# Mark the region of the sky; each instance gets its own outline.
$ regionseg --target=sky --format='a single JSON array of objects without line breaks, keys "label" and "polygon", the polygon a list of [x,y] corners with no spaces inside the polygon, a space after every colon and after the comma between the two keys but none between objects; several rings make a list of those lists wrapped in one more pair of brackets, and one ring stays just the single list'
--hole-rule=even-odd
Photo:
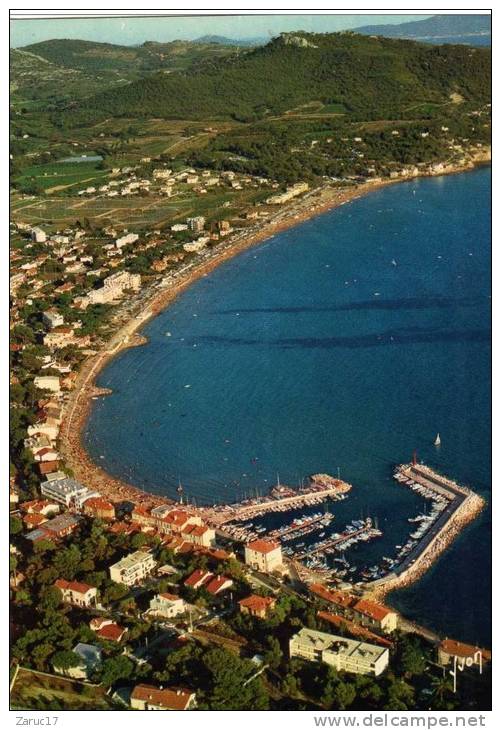
[{"label": "sky", "polygon": [[284,31],[301,30],[315,32],[333,32],[365,25],[398,23],[426,18],[430,15],[398,15],[394,14],[380,15],[290,15],[267,15],[208,17],[141,17],[20,19],[11,20],[11,47],[18,47],[55,38],[77,39],[126,45],[134,45],[149,41],[169,41],[177,39],[193,39],[207,34],[224,36],[235,39],[273,37]]}]

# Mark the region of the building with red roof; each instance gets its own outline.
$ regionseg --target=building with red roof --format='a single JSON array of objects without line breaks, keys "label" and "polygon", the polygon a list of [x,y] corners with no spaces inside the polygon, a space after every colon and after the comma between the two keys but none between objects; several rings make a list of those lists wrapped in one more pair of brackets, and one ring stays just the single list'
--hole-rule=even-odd
[{"label": "building with red roof", "polygon": [[261,539],[257,539],[248,543],[245,547],[245,563],[262,572],[270,573],[281,568],[283,564],[281,548],[279,543],[273,541]]},{"label": "building with red roof", "polygon": [[481,662],[491,662],[491,652],[480,647],[467,644],[450,639],[446,639],[441,642],[437,648],[438,656],[438,663],[445,667],[456,658],[462,664],[468,662],[479,666]]},{"label": "building with red roof", "polygon": [[104,520],[115,520],[115,507],[110,501],[105,499],[102,497],[91,497],[84,502],[83,507],[84,514]]},{"label": "building with red roof", "polygon": [[339,629],[345,630],[352,636],[361,639],[361,640],[373,642],[390,649],[394,646],[391,641],[376,634],[343,616],[325,611],[318,611],[317,616],[324,621],[325,621]]},{"label": "building with red roof", "polygon": [[199,569],[196,569],[184,582],[184,586],[192,588],[197,590],[209,581],[213,576],[212,572]]},{"label": "building with red roof", "polygon": [[309,591],[319,598],[335,606],[338,611],[344,615],[349,613],[349,611],[357,601],[356,597],[349,593],[341,591],[333,591],[318,583],[314,583],[309,586]]},{"label": "building with red roof", "polygon": [[159,688],[149,685],[141,684],[135,686],[130,697],[130,705],[132,709],[143,710],[183,711],[193,709],[196,704],[196,694],[189,689],[179,688]]},{"label": "building with red roof", "polygon": [[104,624],[101,628],[96,631],[96,635],[103,640],[110,641],[118,643],[122,640],[123,636],[127,633],[128,629],[124,628],[113,622]]},{"label": "building with red roof", "polygon": [[166,593],[161,593],[156,595],[151,599],[149,612],[153,614],[167,618],[174,618],[186,611],[186,605],[183,599],[174,594]]},{"label": "building with red roof", "polygon": [[390,633],[396,629],[398,624],[398,614],[394,611],[386,606],[370,600],[360,599],[353,607],[353,614],[355,619],[359,621],[362,625],[381,630],[386,633]]},{"label": "building with red roof", "polygon": [[233,580],[224,575],[222,576],[217,576],[208,582],[205,587],[208,592],[212,595],[217,595],[228,589],[233,585]]},{"label": "building with red roof", "polygon": [[97,588],[82,582],[71,581],[67,581],[63,579],[57,579],[54,585],[61,591],[64,602],[75,606],[88,608],[96,605],[97,601]]},{"label": "building with red roof", "polygon": [[275,606],[276,602],[276,598],[272,597],[264,597],[254,594],[253,594],[239,601],[239,608],[241,613],[252,615],[253,617],[260,618],[267,618],[270,612]]}]

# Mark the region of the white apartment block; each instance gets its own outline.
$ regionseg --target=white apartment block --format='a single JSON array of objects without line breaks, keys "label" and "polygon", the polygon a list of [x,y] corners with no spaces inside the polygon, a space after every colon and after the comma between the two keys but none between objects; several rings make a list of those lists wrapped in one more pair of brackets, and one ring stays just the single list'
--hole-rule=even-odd
[{"label": "white apartment block", "polygon": [[43,496],[53,499],[57,502],[63,504],[68,507],[71,505],[77,505],[85,495],[85,499],[89,498],[91,494],[89,489],[77,481],[63,474],[61,478],[49,480],[49,479],[41,484],[41,492]]},{"label": "white apartment block", "polygon": [[290,639],[289,645],[290,657],[298,657],[307,661],[324,663],[333,667],[338,671],[344,671],[357,674],[379,676],[389,664],[389,652],[387,648],[339,636],[313,630],[304,627]]},{"label": "white apartment block", "polygon": [[124,557],[117,563],[109,567],[110,578],[115,582],[124,584],[130,586],[138,584],[154,570],[156,563],[151,553],[141,551],[137,551]]}]

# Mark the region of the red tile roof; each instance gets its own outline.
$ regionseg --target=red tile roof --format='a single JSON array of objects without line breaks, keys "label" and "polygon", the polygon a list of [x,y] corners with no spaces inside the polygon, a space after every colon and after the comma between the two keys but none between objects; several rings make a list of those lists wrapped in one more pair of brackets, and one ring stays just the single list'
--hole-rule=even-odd
[{"label": "red tile roof", "polygon": [[356,599],[353,595],[339,591],[332,591],[319,584],[311,584],[308,590],[324,600],[346,609],[352,607],[356,600]]},{"label": "red tile roof", "polygon": [[59,579],[55,581],[55,586],[62,590],[69,590],[83,594],[85,594],[90,590],[95,590],[95,587],[84,583],[80,582],[73,581],[69,582],[63,579]]},{"label": "red tile roof", "polygon": [[169,710],[185,710],[188,708],[190,701],[195,694],[187,689],[160,689],[154,686],[141,684],[134,687],[131,695],[131,699],[136,699]]},{"label": "red tile roof", "polygon": [[387,616],[395,612],[383,605],[372,601],[362,599],[355,604],[354,610],[376,621],[382,621]]},{"label": "red tile roof", "polygon": [[247,547],[252,550],[265,554],[269,553],[279,547],[280,547],[279,543],[272,541],[257,539],[247,544]]},{"label": "red tile roof", "polygon": [[170,601],[175,601],[180,600],[180,597],[177,595],[165,592],[163,593],[158,594],[163,598]]},{"label": "red tile roof", "polygon": [[442,651],[452,656],[456,656],[459,658],[466,658],[471,657],[472,659],[477,651],[481,651],[484,659],[490,662],[491,656],[491,652],[485,649],[481,649],[477,646],[468,645],[451,639],[445,639],[440,643],[439,648]]},{"label": "red tile roof", "polygon": [[363,627],[353,622],[346,619],[345,617],[325,611],[318,611],[316,616],[332,624],[338,628],[345,627],[352,636],[356,636],[361,639],[371,641],[385,647],[389,648],[393,648],[393,643],[387,639],[383,638]]},{"label": "red tile roof", "polygon": [[250,612],[254,612],[258,613],[265,612],[272,608],[276,604],[276,599],[272,597],[264,597],[257,595],[253,594],[245,598],[240,600],[239,603],[240,607],[247,608]]},{"label": "red tile roof", "polygon": [[114,505],[109,501],[101,497],[91,497],[84,502],[84,509],[87,508],[99,510],[114,511]]},{"label": "red tile roof", "polygon": [[190,587],[194,587],[200,584],[206,583],[212,577],[212,573],[203,570],[197,569],[184,581],[184,585]]},{"label": "red tile roof", "polygon": [[99,637],[106,640],[119,642],[127,630],[114,623],[110,623],[105,625],[96,632]]},{"label": "red tile roof", "polygon": [[231,579],[226,576],[217,576],[209,582],[206,586],[206,590],[213,595],[215,595],[224,589],[228,588],[234,583]]}]

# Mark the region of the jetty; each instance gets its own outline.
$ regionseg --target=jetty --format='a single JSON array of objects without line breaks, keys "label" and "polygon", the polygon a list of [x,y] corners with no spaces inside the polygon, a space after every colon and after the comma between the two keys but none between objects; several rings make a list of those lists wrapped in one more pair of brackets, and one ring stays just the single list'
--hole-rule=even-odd
[{"label": "jetty", "polygon": [[273,488],[268,496],[245,500],[239,503],[209,508],[202,508],[206,520],[218,527],[229,522],[239,522],[274,512],[284,512],[303,507],[317,505],[329,499],[336,500],[344,498],[345,493],[351,489],[351,485],[339,479],[332,478],[329,484],[322,485],[311,480],[308,486],[295,489],[280,484]]},{"label": "jetty", "polygon": [[412,542],[404,560],[397,565],[385,576],[367,585],[367,589],[375,596],[382,597],[390,591],[410,584],[422,576],[437,558],[452,542],[462,529],[478,515],[485,505],[485,500],[466,486],[459,484],[455,481],[440,474],[424,464],[418,464],[415,457],[411,463],[399,465],[395,470],[394,477],[400,483],[429,498],[434,498],[446,503],[437,518],[420,538]]}]

